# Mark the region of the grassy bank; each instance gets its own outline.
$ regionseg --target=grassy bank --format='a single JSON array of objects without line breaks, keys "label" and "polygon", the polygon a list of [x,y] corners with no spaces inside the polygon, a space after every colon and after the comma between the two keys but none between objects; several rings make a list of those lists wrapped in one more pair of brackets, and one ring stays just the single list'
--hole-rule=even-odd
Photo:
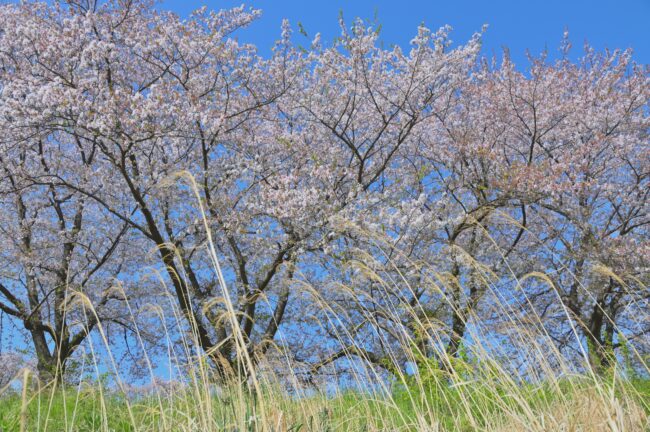
[{"label": "grassy bank", "polygon": [[25,391],[17,390],[6,391],[0,402],[0,430],[5,431],[312,431],[391,431],[395,430],[414,431],[640,431],[649,430],[648,416],[650,412],[650,381],[639,379],[628,380],[614,375],[594,379],[580,376],[553,380],[537,385],[512,383],[507,380],[487,379],[458,382],[441,375],[440,379],[426,382],[413,378],[405,383],[392,383],[389,394],[382,391],[371,393],[351,390],[330,395],[316,394],[297,396],[267,387],[259,394],[248,392],[241,386],[226,388],[203,385],[190,385],[170,391],[153,388],[145,395],[129,395],[103,387],[97,383],[84,383],[73,389],[38,389],[28,386]]}]

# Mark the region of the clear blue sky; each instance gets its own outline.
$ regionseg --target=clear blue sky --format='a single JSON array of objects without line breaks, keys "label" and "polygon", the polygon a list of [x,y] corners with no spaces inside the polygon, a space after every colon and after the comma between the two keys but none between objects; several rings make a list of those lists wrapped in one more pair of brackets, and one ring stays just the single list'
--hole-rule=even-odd
[{"label": "clear blue sky", "polygon": [[[485,23],[490,26],[484,38],[484,54],[500,54],[502,46],[508,46],[515,61],[523,66],[526,48],[537,54],[547,46],[551,55],[556,55],[564,29],[568,28],[574,49],[572,57],[580,54],[585,40],[598,49],[609,48],[634,48],[636,62],[650,64],[650,0],[536,0],[461,0],[403,0],[395,1],[347,0],[306,1],[290,0],[250,0],[244,4],[263,10],[263,17],[239,35],[240,40],[255,43],[263,54],[267,54],[274,40],[279,37],[281,18],[288,18],[294,27],[300,21],[311,37],[319,31],[326,42],[339,34],[338,15],[341,10],[348,23],[355,17],[371,19],[376,15],[382,26],[382,39],[387,46],[396,43],[406,47],[415,33],[418,25],[423,22],[434,30],[447,23],[454,28],[452,39],[457,43],[464,42]],[[170,9],[184,16],[192,10],[205,5],[215,10],[242,4],[242,1],[178,0],[163,0],[161,8]],[[296,42],[307,44],[308,40],[296,33]]]}]

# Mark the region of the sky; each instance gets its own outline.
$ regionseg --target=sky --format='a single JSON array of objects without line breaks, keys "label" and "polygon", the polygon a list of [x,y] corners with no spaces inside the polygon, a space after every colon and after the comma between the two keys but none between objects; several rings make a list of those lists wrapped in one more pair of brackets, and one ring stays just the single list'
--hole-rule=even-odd
[{"label": "sky", "polygon": [[[310,36],[307,40],[295,30],[294,36],[295,42],[307,45],[316,32],[321,32],[324,43],[339,35],[338,17],[341,10],[347,23],[358,17],[376,21],[382,25],[381,37],[386,47],[396,43],[407,48],[420,23],[434,30],[448,23],[454,30],[451,36],[455,43],[464,43],[485,24],[489,26],[483,40],[483,52],[487,55],[500,55],[503,47],[508,47],[512,57],[519,66],[526,65],[526,49],[537,55],[547,47],[550,57],[557,56],[563,33],[567,28],[573,46],[572,57],[580,56],[585,40],[599,50],[607,48],[633,48],[637,63],[650,64],[650,0],[536,0],[456,0],[403,0],[395,1],[347,0],[308,1],[290,0],[250,0],[244,4],[263,10],[262,18],[236,36],[242,41],[254,43],[263,55],[268,55],[274,40],[279,39],[281,20],[286,17],[294,27],[300,22]],[[243,1],[177,0],[163,0],[159,8],[170,9],[183,16],[204,5],[211,9],[221,9],[241,5]]]}]

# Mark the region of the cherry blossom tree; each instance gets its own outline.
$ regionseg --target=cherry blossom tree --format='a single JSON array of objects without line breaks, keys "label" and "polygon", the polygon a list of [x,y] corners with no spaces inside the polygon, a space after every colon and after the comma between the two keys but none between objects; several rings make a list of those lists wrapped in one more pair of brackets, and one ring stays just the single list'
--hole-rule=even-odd
[{"label": "cherry blossom tree", "polygon": [[[182,170],[194,174],[220,254],[235,269],[232,291],[241,315],[239,324],[252,352],[266,347],[276,333],[289,297],[288,284],[303,252],[317,250],[331,216],[364,201],[366,195],[380,193],[390,167],[419,124],[442,106],[465,78],[478,50],[478,38],[465,47],[450,50],[445,31],[434,35],[422,27],[410,54],[377,48],[375,31],[358,23],[344,33],[339,45],[322,50],[315,41],[313,52],[303,55],[290,46],[287,24],[270,60],[258,59],[253,47],[235,42],[229,35],[255,18],[259,12],[239,8],[214,14],[203,9],[184,22],[172,14],[155,12],[147,3],[131,2],[98,6],[73,3],[51,7],[35,4],[5,7],[5,21],[14,20],[3,35],[7,54],[3,88],[6,128],[20,134],[45,136],[44,144],[63,148],[68,172],[44,172],[31,176],[35,185],[63,188],[83,202],[90,202],[157,247],[179,304],[203,350],[210,353],[217,364],[230,363],[234,357],[231,334],[216,298],[220,296],[204,246],[203,224],[190,188],[162,186],[168,178]],[[256,318],[261,298],[274,306],[266,325]],[[268,293],[275,290],[277,298],[269,301]]]},{"label": "cherry blossom tree", "polygon": [[[219,376],[241,370],[242,349],[256,364],[279,344],[280,329],[295,357],[321,365],[352,355],[386,367],[386,343],[401,344],[406,331],[425,357],[458,355],[471,320],[490,322],[485,293],[496,286],[502,302],[530,301],[560,345],[572,323],[576,323],[601,364],[607,363],[607,349],[647,338],[647,323],[635,322],[631,307],[648,304],[648,70],[633,63],[629,52],[596,53],[590,49],[579,63],[569,60],[566,40],[560,61],[532,57],[529,71],[519,71],[506,56],[501,65],[479,60],[480,32],[464,45],[453,46],[446,27],[434,33],[421,25],[408,50],[381,47],[378,30],[360,20],[341,25],[341,37],[326,47],[317,35],[306,50],[294,47],[288,22],[268,59],[232,35],[259,17],[259,11],[242,7],[216,12],[203,7],[185,20],[144,0],[5,4],[0,10],[0,118],[1,126],[0,229],[4,240],[0,308],[23,323],[32,340],[42,374],[63,366],[96,325],[104,321],[123,322],[123,301],[143,297],[144,287],[112,290],[116,278],[133,281],[144,264],[159,268],[198,352],[209,356]],[[347,319],[315,330],[306,313],[325,305],[343,312]],[[376,279],[350,269],[351,260],[403,288],[389,290]],[[552,270],[553,287],[535,284],[527,273]],[[441,323],[435,334],[422,334],[422,321]],[[222,286],[213,258],[224,264],[227,286]],[[305,296],[298,286],[312,284],[319,300]],[[408,358],[390,360],[404,367]],[[571,320],[557,318],[566,309]]]},{"label": "cherry blossom tree", "polygon": [[[404,347],[405,330],[422,355],[444,359],[457,354],[470,320],[487,327],[491,338],[500,338],[496,317],[507,323],[531,319],[521,316],[525,310],[560,349],[580,361],[586,349],[595,368],[611,365],[615,348],[631,344],[639,351],[647,351],[648,324],[643,318],[650,293],[648,289],[648,69],[633,63],[630,52],[597,53],[587,46],[585,56],[575,63],[569,59],[569,42],[564,40],[560,60],[550,63],[545,56],[531,59],[529,71],[518,71],[506,55],[499,67],[484,61],[449,101],[448,108],[431,117],[392,179],[397,188],[386,187],[374,210],[358,210],[358,220],[387,235],[379,251],[357,243],[363,270],[371,275],[336,276],[351,286],[367,286],[362,295],[339,295],[354,322],[367,324],[355,326],[345,323],[331,335],[349,339],[344,348],[325,359],[324,364],[352,354],[381,366],[392,365],[405,368],[409,358],[396,358],[391,342]],[[527,276],[533,272],[548,273],[550,283]],[[496,309],[480,302],[488,290]],[[436,323],[430,335],[418,335],[430,322]],[[385,313],[409,305],[418,305],[401,314]],[[576,340],[574,328],[582,335]]]},{"label": "cherry blossom tree", "polygon": [[37,174],[48,175],[55,173],[65,176],[65,156],[41,138],[27,138],[19,145],[3,145],[0,162],[3,172],[0,189],[1,232],[3,247],[1,252],[3,268],[0,278],[0,310],[21,321],[28,333],[35,351],[39,373],[43,379],[61,378],[69,359],[99,321],[118,320],[121,314],[116,307],[127,295],[114,289],[114,278],[121,274],[123,265],[127,262],[121,242],[126,236],[128,226],[115,220],[81,195],[52,185],[34,185],[31,179]]},{"label": "cherry blossom tree", "polygon": [[[634,318],[647,304],[649,292],[647,287],[648,267],[649,183],[648,122],[649,80],[647,67],[634,64],[629,51],[597,52],[587,46],[583,57],[576,63],[568,59],[570,43],[565,38],[561,59],[553,63],[547,62],[544,56],[533,58],[527,75],[517,71],[508,59],[494,73],[486,91],[494,105],[493,115],[504,131],[504,153],[508,173],[503,179],[504,186],[518,195],[528,210],[529,230],[543,245],[536,254],[537,268],[551,273],[554,286],[533,294],[554,306],[545,309],[548,316],[561,313],[561,305],[567,308],[588,342],[597,366],[611,363],[611,350],[628,341],[644,342],[649,328]],[[563,340],[571,333],[568,325],[557,325],[553,330],[564,334]]]},{"label": "cherry blossom tree", "polygon": [[[418,322],[407,311],[402,315],[384,313],[398,304],[412,309],[417,303],[419,312],[426,315],[441,305],[439,297],[423,287],[421,259],[440,253],[440,243],[431,239],[448,215],[438,204],[439,191],[427,190],[435,204],[428,206],[426,193],[414,186],[412,179],[422,179],[422,163],[416,160],[418,147],[434,138],[429,126],[434,119],[458,108],[457,95],[469,80],[480,46],[480,34],[476,34],[467,45],[452,49],[447,26],[434,33],[420,26],[409,53],[404,53],[398,46],[389,51],[377,47],[378,33],[358,20],[348,31],[344,26],[339,44],[319,54],[328,62],[316,66],[299,94],[300,112],[309,126],[299,129],[314,145],[323,140],[327,149],[311,156],[317,163],[347,169],[336,177],[343,196],[348,196],[328,227],[329,244],[324,245],[324,272],[330,276],[317,283],[324,284],[322,301],[338,307],[331,307],[349,319],[324,319],[323,337],[333,339],[339,347],[316,361],[315,369],[350,354],[381,366],[386,366],[386,353],[377,351],[375,335],[378,331],[394,342],[400,338],[387,329],[392,326],[405,326],[414,332]],[[376,288],[381,283],[348,274],[348,263],[359,259],[359,250],[368,267],[374,257],[366,255],[370,250],[380,256],[377,261],[399,270],[399,278],[407,276],[414,286],[397,293]],[[313,359],[313,349],[301,356],[301,360]],[[423,306],[425,297],[432,307]],[[342,285],[348,286],[345,290],[336,289]]]}]

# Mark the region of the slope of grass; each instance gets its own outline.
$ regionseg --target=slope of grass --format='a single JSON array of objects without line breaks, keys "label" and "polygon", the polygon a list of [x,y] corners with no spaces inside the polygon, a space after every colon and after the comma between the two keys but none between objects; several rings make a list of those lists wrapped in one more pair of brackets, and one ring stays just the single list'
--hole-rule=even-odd
[{"label": "slope of grass", "polygon": [[292,397],[281,391],[269,388],[263,392],[263,404],[258,396],[250,392],[241,393],[237,387],[221,391],[219,396],[202,391],[198,394],[189,387],[170,392],[128,398],[113,390],[102,389],[98,383],[85,385],[77,389],[53,390],[28,389],[25,393],[7,392],[0,400],[0,431],[260,431],[390,431],[394,430],[487,431],[648,431],[650,408],[650,380],[593,380],[586,377],[573,377],[541,385],[522,384],[516,387],[498,385],[487,380],[453,384],[446,380],[424,386],[415,382],[395,385],[391,394],[369,393],[351,390],[330,396],[317,394],[301,397]]}]

